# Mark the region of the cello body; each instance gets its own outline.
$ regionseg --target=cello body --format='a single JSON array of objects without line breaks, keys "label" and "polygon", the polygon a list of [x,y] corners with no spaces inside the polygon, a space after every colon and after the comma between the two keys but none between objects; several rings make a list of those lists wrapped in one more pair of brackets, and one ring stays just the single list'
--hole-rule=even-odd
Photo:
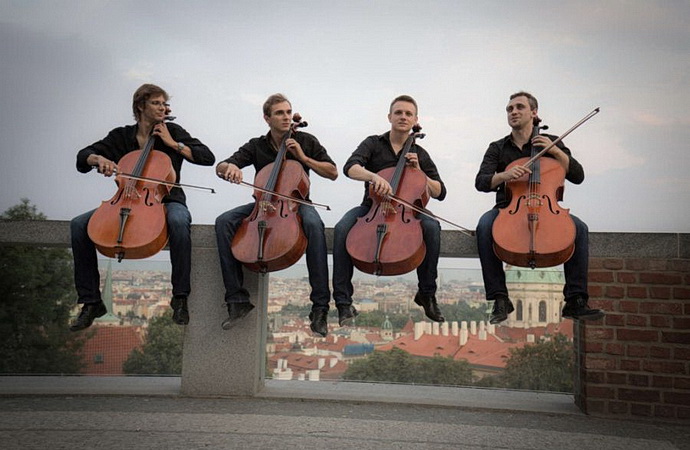
[{"label": "cello body", "polygon": [[[162,201],[171,188],[156,182],[130,179],[116,176],[115,181],[119,188],[111,199],[103,202],[90,219],[88,225],[88,234],[100,253],[108,257],[122,259],[137,259],[146,258],[154,255],[164,248],[168,240],[165,206]],[[121,172],[143,177],[171,182],[175,181],[176,175],[169,157],[165,153],[148,148],[154,144],[151,137],[145,149],[128,153],[122,157],[118,163]]]},{"label": "cello body", "polygon": [[[522,267],[552,267],[566,262],[573,255],[576,229],[568,209],[561,208],[558,203],[563,198],[565,171],[559,162],[553,158],[539,157],[532,166],[532,173],[527,174],[516,180],[506,182],[506,193],[511,203],[506,207],[501,209],[493,225],[494,250],[499,259],[511,265]],[[505,171],[516,165],[524,165],[529,158],[520,158],[509,165]]]},{"label": "cello body", "polygon": [[[369,195],[373,202],[367,214],[359,218],[348,234],[346,241],[346,247],[355,267],[366,273],[378,275],[398,275],[410,272],[418,267],[424,259],[426,251],[420,220],[412,209],[391,198],[385,199],[378,196],[370,185]],[[418,169],[406,166],[405,154],[409,151],[420,128],[417,128],[408,138],[395,167],[383,169],[376,174],[389,181],[393,190],[393,195],[410,204],[422,208],[428,203],[429,199],[425,173]]]},{"label": "cello body", "polygon": [[[255,177],[255,185],[269,192],[254,190],[255,205],[251,214],[244,219],[236,231],[231,244],[231,250],[234,257],[250,270],[263,273],[285,269],[298,261],[304,253],[308,243],[302,227],[301,217],[298,212],[300,204],[283,197],[304,200],[309,196],[310,179],[299,162],[285,158],[287,152],[286,143],[296,128],[306,126],[307,122],[302,122],[299,114],[295,113],[291,127],[284,135],[275,160],[261,169]],[[268,193],[276,191],[281,197]]]},{"label": "cello body", "polygon": [[[263,273],[285,269],[298,261],[306,250],[307,240],[302,228],[302,223],[298,211],[300,205],[296,202],[255,191],[254,196],[256,200],[252,213],[244,219],[234,236],[231,248],[234,257],[250,270]],[[273,190],[281,194],[302,199],[307,197],[310,185],[309,178],[297,161],[284,160]],[[255,181],[256,186],[266,186],[276,163],[271,163],[258,172]]]}]

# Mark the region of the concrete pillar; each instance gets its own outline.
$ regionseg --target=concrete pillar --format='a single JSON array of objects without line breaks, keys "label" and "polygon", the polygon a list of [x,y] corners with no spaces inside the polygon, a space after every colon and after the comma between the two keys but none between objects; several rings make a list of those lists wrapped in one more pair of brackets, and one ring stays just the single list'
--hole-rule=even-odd
[{"label": "concrete pillar", "polygon": [[213,228],[192,225],[192,236],[195,243],[192,253],[191,293],[189,299],[190,322],[185,328],[184,337],[181,394],[191,396],[253,396],[263,387],[264,371],[265,324],[269,275],[262,275],[244,270],[244,286],[249,291],[251,300],[255,308],[233,328],[225,332],[220,325],[227,316],[227,309],[224,302],[224,292]]}]

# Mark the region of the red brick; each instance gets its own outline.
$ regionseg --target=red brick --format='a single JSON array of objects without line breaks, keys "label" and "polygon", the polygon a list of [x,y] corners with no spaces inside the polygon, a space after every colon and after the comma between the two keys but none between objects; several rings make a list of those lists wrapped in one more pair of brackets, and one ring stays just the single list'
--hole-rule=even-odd
[{"label": "red brick", "polygon": [[654,405],[654,412],[653,414],[655,417],[672,418],[676,416],[676,408],[672,406],[660,405]]},{"label": "red brick", "polygon": [[648,375],[630,374],[628,376],[628,384],[633,386],[648,387],[650,382],[650,379]]},{"label": "red brick", "polygon": [[624,316],[620,314],[608,313],[605,317],[604,321],[607,326],[623,326],[625,323],[625,316]]},{"label": "red brick", "polygon": [[588,292],[590,296],[590,299],[601,297],[603,296],[603,286],[593,285],[592,285],[588,287]]},{"label": "red brick", "polygon": [[607,286],[605,289],[605,296],[611,298],[624,298],[625,296],[625,288],[620,286]]},{"label": "red brick", "polygon": [[594,299],[590,299],[588,303],[591,308],[596,308],[601,309],[605,311],[614,311],[615,309],[613,300]]},{"label": "red brick", "polygon": [[584,345],[584,349],[586,353],[602,353],[604,349],[604,344],[601,342],[595,342],[587,341]]},{"label": "red brick", "polygon": [[690,405],[690,393],[672,392],[664,392],[664,403],[669,404],[676,404],[686,406]]},{"label": "red brick", "polygon": [[655,342],[659,340],[659,332],[652,330],[619,329],[616,329],[616,335],[617,339],[623,341],[629,341],[648,342],[653,341]]},{"label": "red brick", "polygon": [[671,287],[654,286],[649,287],[649,297],[655,299],[671,299]]},{"label": "red brick", "polygon": [[674,380],[674,387],[675,389],[679,389],[690,390],[690,377],[676,377]]},{"label": "red brick", "polygon": [[645,301],[640,303],[639,313],[658,314],[662,314],[681,315],[683,309],[681,303],[671,302],[655,302]]},{"label": "red brick", "polygon": [[684,347],[675,347],[673,350],[673,355],[674,359],[681,360],[690,360],[690,348]]},{"label": "red brick", "polygon": [[630,315],[626,315],[626,319],[625,322],[627,326],[632,326],[645,327],[647,326],[647,322],[648,316],[644,315],[636,315],[628,314]]},{"label": "red brick", "polygon": [[610,401],[608,404],[608,412],[612,414],[628,414],[629,408],[629,403],[625,402],[618,402]]},{"label": "red brick", "polygon": [[632,389],[619,388],[618,391],[618,400],[623,400],[643,402],[659,402],[661,399],[660,391],[656,390]]},{"label": "red brick", "polygon": [[585,369],[611,370],[615,369],[615,359],[602,358],[590,356],[585,356]]},{"label": "red brick", "polygon": [[606,377],[606,381],[608,384],[623,385],[627,384],[627,376],[625,373],[615,372],[607,372]]},{"label": "red brick", "polygon": [[625,268],[628,270],[639,272],[637,271],[647,270],[649,267],[649,259],[627,259],[625,262]]},{"label": "red brick", "polygon": [[624,355],[625,353],[625,346],[622,344],[611,343],[607,343],[606,346],[606,352],[607,354],[616,355]]},{"label": "red brick", "polygon": [[611,283],[615,280],[612,272],[604,271],[594,271],[590,270],[588,273],[588,281],[591,283]]},{"label": "red brick", "polygon": [[591,383],[596,383],[601,384],[605,383],[607,372],[590,370],[585,372],[585,376],[586,382]]},{"label": "red brick", "polygon": [[668,267],[667,265],[669,271],[681,272],[690,273],[690,260],[686,259],[672,259],[668,261]]},{"label": "red brick", "polygon": [[650,355],[652,358],[667,359],[671,359],[671,348],[654,346],[650,346]]},{"label": "red brick", "polygon": [[679,374],[685,374],[685,366],[683,363],[646,360],[642,362],[643,370],[649,372],[656,373]]},{"label": "red brick", "polygon": [[669,260],[667,259],[654,259],[649,261],[649,271],[664,272],[669,272]]},{"label": "red brick", "polygon": [[591,414],[598,414],[596,413],[603,414],[605,410],[606,401],[598,400],[593,400],[587,399],[586,402],[585,409],[586,413]]},{"label": "red brick", "polygon": [[673,317],[673,328],[679,330],[690,329],[690,317]]},{"label": "red brick", "polygon": [[673,290],[673,298],[676,299],[690,299],[690,288],[686,288],[674,287]]},{"label": "red brick", "polygon": [[614,270],[619,270],[624,268],[624,260],[622,259],[604,259],[602,264],[605,269]]},{"label": "red brick", "polygon": [[639,310],[639,303],[641,302],[633,301],[620,301],[618,304],[618,311],[623,312],[633,313],[637,313]]},{"label": "red brick", "polygon": [[589,263],[589,271],[593,270],[602,269],[603,267],[603,258],[591,257],[590,256]]},{"label": "red brick", "polygon": [[627,289],[627,297],[632,298],[647,298],[648,295],[646,287],[638,286],[628,286]]},{"label": "red brick", "polygon": [[629,345],[627,348],[627,356],[632,357],[638,357],[647,358],[649,355],[649,347],[645,345]]},{"label": "red brick", "polygon": [[616,279],[618,283],[632,284],[637,283],[637,275],[636,273],[628,272],[618,272],[620,273],[616,273]]},{"label": "red brick", "polygon": [[611,399],[615,398],[615,390],[610,387],[596,386],[588,385],[586,388],[586,394],[587,398]]},{"label": "red brick", "polygon": [[641,370],[641,364],[640,360],[626,359],[622,359],[621,361],[620,359],[619,369],[623,371],[627,371],[632,372]]},{"label": "red brick", "polygon": [[672,323],[672,317],[670,316],[650,316],[650,324],[652,327],[663,328],[670,328]]},{"label": "red brick", "polygon": [[687,408],[683,407],[678,407],[677,410],[677,418],[682,419],[690,419],[690,407]]},{"label": "red brick", "polygon": [[668,376],[664,376],[654,375],[652,378],[652,386],[656,388],[672,388],[673,386],[673,377]]},{"label": "red brick", "polygon": [[613,339],[614,335],[614,329],[597,327],[598,328],[591,327],[585,328],[585,340],[605,340],[609,341]]},{"label": "red brick", "polygon": [[640,283],[645,284],[654,284],[673,285],[682,283],[682,277],[679,275],[664,273],[644,272],[639,275],[640,279]]},{"label": "red brick", "polygon": [[652,414],[652,405],[646,404],[633,404],[632,403],[630,413],[631,411],[631,415],[644,416],[651,416]]},{"label": "red brick", "polygon": [[690,332],[667,332],[663,331],[661,342],[673,343],[686,344],[690,345]]}]

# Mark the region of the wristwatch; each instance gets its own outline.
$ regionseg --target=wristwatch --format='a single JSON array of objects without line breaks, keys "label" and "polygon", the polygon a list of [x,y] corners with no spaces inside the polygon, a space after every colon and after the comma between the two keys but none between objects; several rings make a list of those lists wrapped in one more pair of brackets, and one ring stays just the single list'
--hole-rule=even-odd
[{"label": "wristwatch", "polygon": [[177,149],[178,153],[182,151],[185,146],[185,144],[181,142],[178,142],[177,145]]}]

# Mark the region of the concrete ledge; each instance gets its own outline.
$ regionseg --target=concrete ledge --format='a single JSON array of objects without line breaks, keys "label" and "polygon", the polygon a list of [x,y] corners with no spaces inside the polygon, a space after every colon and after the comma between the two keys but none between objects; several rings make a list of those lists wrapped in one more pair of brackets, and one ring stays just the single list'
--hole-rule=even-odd
[{"label": "concrete ledge", "polygon": [[[440,406],[479,410],[491,410],[533,412],[554,414],[583,415],[573,403],[573,396],[569,394],[456,387],[403,385],[376,383],[266,380],[264,388],[254,397],[269,399],[301,399],[306,400],[398,404],[411,404],[423,406]],[[83,376],[0,376],[0,396],[138,396],[161,397],[187,397],[181,393],[182,379],[178,377],[105,377]],[[208,395],[216,398],[233,397],[228,395]]]}]

